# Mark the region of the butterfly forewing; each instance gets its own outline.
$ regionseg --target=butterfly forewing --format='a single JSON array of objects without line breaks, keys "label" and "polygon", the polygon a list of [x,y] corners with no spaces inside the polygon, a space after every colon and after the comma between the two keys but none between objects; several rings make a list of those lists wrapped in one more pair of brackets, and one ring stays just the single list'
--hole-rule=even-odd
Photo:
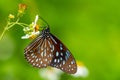
[{"label": "butterfly forewing", "polygon": [[54,36],[55,35],[50,34],[51,39],[53,43],[51,44],[53,44],[55,48],[53,54],[53,58],[51,63],[50,66],[55,67],[62,70],[63,71],[71,74],[75,73],[77,69],[76,62],[74,58],[70,52],[61,41]]},{"label": "butterfly forewing", "polygon": [[35,67],[42,68],[46,67],[51,63],[52,57],[52,50],[51,52],[52,47],[50,47],[48,41],[49,39],[48,38],[50,37],[43,36],[36,38],[25,50],[25,57],[29,63],[33,65]]}]

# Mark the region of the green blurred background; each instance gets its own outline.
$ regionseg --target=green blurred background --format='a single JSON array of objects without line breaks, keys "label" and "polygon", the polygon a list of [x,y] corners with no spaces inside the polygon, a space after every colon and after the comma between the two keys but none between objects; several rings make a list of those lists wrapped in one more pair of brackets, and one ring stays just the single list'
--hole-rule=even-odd
[{"label": "green blurred background", "polygon": [[[21,18],[21,22],[30,23],[35,20],[34,19],[35,15],[38,14],[42,16],[49,24],[51,29],[51,32],[59,38],[71,51],[74,56],[75,56],[76,60],[82,61],[88,69],[89,71],[89,76],[86,78],[74,78],[66,74],[60,79],[63,80],[120,80],[120,26],[120,1],[118,0],[0,0],[0,35],[3,30],[6,23],[7,18],[8,14],[13,13],[11,14],[17,13],[18,5],[20,3],[24,3],[28,5],[28,8],[26,13],[22,19]],[[24,48],[29,44],[30,40],[22,40],[21,38],[24,34],[21,27],[17,26],[15,26],[15,27],[11,29],[5,34],[3,38],[0,42],[0,80],[42,80],[39,74],[39,69],[33,68],[28,64],[24,58]]]}]

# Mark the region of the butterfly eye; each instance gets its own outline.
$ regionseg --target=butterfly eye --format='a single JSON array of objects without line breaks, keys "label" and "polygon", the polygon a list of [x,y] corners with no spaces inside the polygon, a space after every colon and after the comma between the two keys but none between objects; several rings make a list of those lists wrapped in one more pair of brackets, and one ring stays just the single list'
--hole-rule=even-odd
[{"label": "butterfly eye", "polygon": [[76,62],[70,51],[65,46],[62,42],[53,35],[50,32],[49,28],[46,28],[39,37],[38,37],[29,45],[28,46],[25,50],[25,57],[29,63],[33,65],[34,67],[43,68],[47,67],[48,66],[56,67],[56,68],[60,69],[65,72],[71,74],[75,73],[77,69]]}]

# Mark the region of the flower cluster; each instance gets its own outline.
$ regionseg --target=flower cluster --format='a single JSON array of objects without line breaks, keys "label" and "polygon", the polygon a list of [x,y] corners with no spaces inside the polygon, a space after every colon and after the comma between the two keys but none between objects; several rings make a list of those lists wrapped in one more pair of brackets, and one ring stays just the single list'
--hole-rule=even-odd
[{"label": "flower cluster", "polygon": [[7,23],[1,35],[0,36],[0,40],[1,40],[6,31],[15,26],[15,25],[19,25],[23,27],[26,27],[22,24],[28,25],[24,23],[20,23],[19,21],[20,19],[23,15],[27,7],[26,4],[19,4],[18,8],[18,12],[16,17],[14,14],[9,14]]},{"label": "flower cluster", "polygon": [[26,35],[21,37],[23,39],[30,39],[28,38],[33,39],[36,37],[36,36],[40,34],[39,27],[37,24],[37,22],[39,18],[39,17],[40,16],[36,15],[35,21],[31,23],[28,27],[24,27],[23,30],[24,31]]},{"label": "flower cluster", "polygon": [[64,73],[60,70],[55,68],[48,67],[50,68],[47,68],[40,70],[39,75],[40,73],[40,77],[44,78],[46,80],[59,80],[61,75],[62,74]]},{"label": "flower cluster", "polygon": [[0,37],[0,41],[1,40],[5,32],[11,28],[15,26],[13,25],[18,25],[24,28],[23,29],[23,30],[25,34],[25,36],[20,37],[23,39],[33,39],[38,35],[40,34],[39,27],[37,23],[39,18],[39,17],[40,16],[36,15],[35,21],[30,24],[22,23],[21,24],[20,19],[23,15],[27,7],[25,4],[19,4],[18,7],[18,11],[17,16],[13,15],[14,14],[9,14],[7,24],[4,30],[3,31],[3,32]]},{"label": "flower cluster", "polygon": [[12,14],[9,14],[8,18],[10,19],[14,19],[16,17]]},{"label": "flower cluster", "polygon": [[25,4],[19,4],[18,6],[19,10],[18,8],[18,12],[17,16],[20,17],[23,15],[27,7],[27,5]]}]

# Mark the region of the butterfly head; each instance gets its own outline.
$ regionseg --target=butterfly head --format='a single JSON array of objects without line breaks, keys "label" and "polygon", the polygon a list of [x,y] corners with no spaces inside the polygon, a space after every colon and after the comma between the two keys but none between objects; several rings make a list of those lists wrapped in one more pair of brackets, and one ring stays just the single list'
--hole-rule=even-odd
[{"label": "butterfly head", "polygon": [[43,29],[42,32],[44,34],[50,33],[50,29],[51,28],[47,27]]}]

